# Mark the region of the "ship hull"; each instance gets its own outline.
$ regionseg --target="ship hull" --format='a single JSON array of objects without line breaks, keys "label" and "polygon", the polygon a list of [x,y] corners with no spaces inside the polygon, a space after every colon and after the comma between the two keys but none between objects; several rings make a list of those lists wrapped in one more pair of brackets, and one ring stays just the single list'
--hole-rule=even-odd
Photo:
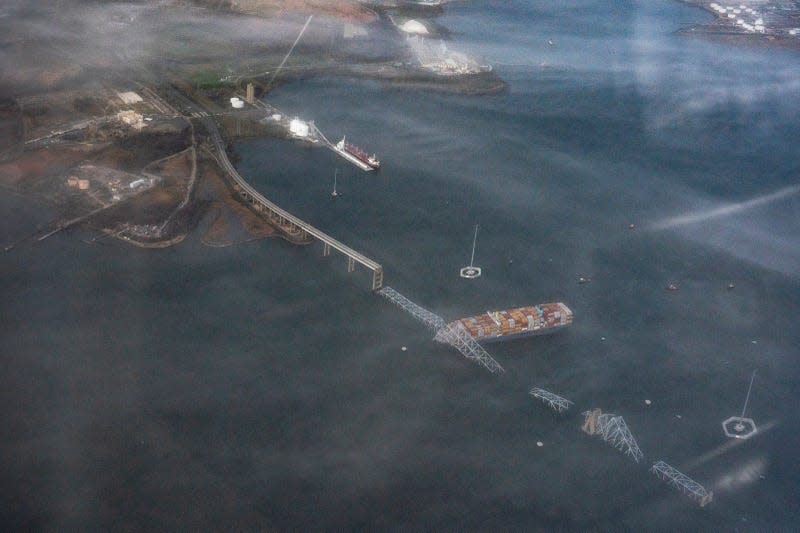
[{"label": "ship hull", "polygon": [[554,326],[548,328],[537,330],[529,330],[517,333],[502,334],[480,337],[475,337],[475,340],[482,344],[484,344],[514,340],[530,337],[554,334],[558,333],[564,330],[569,324]]},{"label": "ship hull", "polygon": [[571,310],[562,302],[548,303],[499,311],[488,311],[483,314],[459,319],[447,325],[451,328],[463,329],[478,342],[485,343],[504,341],[534,336],[549,334],[559,331],[572,323],[573,318]]},{"label": "ship hull", "polygon": [[351,154],[345,150],[339,148],[334,145],[332,149],[342,157],[356,166],[362,170],[367,172],[375,170],[374,168]]}]

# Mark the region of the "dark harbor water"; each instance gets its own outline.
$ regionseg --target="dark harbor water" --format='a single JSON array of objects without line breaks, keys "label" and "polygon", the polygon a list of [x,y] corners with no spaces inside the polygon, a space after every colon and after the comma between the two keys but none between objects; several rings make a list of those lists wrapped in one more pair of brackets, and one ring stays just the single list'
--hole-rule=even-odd
[{"label": "dark harbor water", "polygon": [[[347,273],[343,257],[323,257],[319,244],[301,249],[273,239],[229,248],[205,248],[197,232],[173,249],[136,250],[117,242],[87,247],[76,230],[2,256],[3,297],[1,393],[3,522],[13,529],[169,529],[682,530],[793,530],[798,522],[800,358],[800,219],[799,160],[800,73],[797,53],[716,44],[672,35],[683,24],[701,22],[709,15],[676,2],[553,3],[455,2],[438,21],[453,32],[451,46],[486,59],[510,85],[503,95],[469,97],[325,78],[281,87],[268,100],[284,110],[314,121],[333,140],[342,136],[378,154],[385,166],[377,174],[364,174],[325,150],[277,140],[253,140],[237,144],[238,168],[266,197],[384,265],[387,284],[447,319],[540,302],[565,301],[575,313],[575,324],[562,334],[488,346],[507,372],[499,378],[431,340],[432,334],[370,291],[368,272]],[[623,415],[646,457],[638,464],[580,429],[582,411],[595,407]],[[714,491],[714,502],[702,509],[647,472],[661,458]],[[3,198],[3,239],[10,241],[48,219],[17,197]],[[719,423],[740,411],[752,370],[758,370],[748,411],[761,430],[749,441],[727,441]],[[556,392],[576,402],[570,412],[557,416],[527,394],[534,385]],[[469,261],[473,224],[480,224],[476,260],[484,275],[473,282],[458,278],[458,270]],[[335,166],[340,169],[337,200],[330,199]]]}]

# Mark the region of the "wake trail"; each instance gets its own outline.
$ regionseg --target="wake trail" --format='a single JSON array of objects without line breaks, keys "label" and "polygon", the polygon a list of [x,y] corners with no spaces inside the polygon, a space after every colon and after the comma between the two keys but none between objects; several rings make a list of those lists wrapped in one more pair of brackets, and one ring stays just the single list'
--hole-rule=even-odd
[{"label": "wake trail", "polygon": [[686,214],[668,218],[652,225],[651,228],[660,230],[669,229],[733,215],[783,199],[796,194],[800,191],[800,185],[786,187],[772,193],[767,194],[748,200],[702,211],[697,211]]}]

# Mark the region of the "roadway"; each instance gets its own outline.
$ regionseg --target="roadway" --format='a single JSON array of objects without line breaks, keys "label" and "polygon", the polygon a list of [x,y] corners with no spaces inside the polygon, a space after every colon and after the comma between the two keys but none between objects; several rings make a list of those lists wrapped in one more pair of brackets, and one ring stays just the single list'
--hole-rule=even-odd
[{"label": "roadway", "polygon": [[262,206],[270,213],[281,221],[287,222],[304,233],[309,235],[324,243],[328,247],[333,248],[348,257],[351,262],[349,266],[355,261],[373,272],[373,290],[380,289],[383,285],[383,270],[380,264],[344,244],[308,223],[281,208],[267,199],[247,182],[238,172],[228,159],[223,138],[214,120],[199,106],[176,90],[172,90],[171,95],[184,107],[184,111],[203,124],[217,153],[216,159],[224,169],[233,179],[243,193]]}]

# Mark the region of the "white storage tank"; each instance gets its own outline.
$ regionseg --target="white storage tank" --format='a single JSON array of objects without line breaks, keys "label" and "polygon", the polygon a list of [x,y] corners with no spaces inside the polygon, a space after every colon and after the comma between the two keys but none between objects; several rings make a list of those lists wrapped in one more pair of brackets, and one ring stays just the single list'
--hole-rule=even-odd
[{"label": "white storage tank", "polygon": [[308,137],[309,133],[309,125],[305,122],[297,118],[295,118],[290,121],[290,133],[295,136],[300,137]]}]

